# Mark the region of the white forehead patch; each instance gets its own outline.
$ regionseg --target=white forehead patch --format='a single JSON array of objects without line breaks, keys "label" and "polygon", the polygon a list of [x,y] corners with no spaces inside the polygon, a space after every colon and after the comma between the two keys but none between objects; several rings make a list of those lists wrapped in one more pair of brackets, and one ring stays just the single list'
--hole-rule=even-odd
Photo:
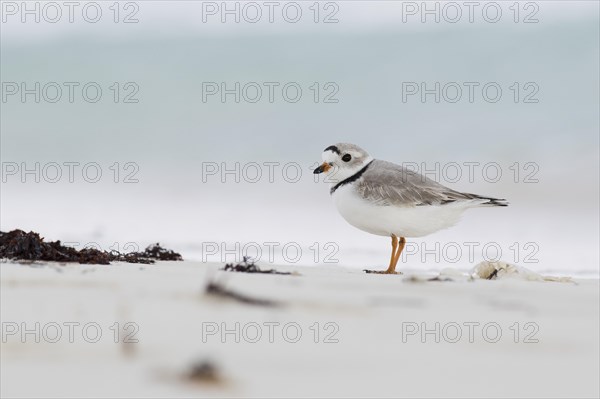
[{"label": "white forehead patch", "polygon": [[329,151],[324,151],[322,154],[322,160],[325,162],[329,162],[327,163],[333,162],[338,159],[338,154],[331,150],[327,150]]}]

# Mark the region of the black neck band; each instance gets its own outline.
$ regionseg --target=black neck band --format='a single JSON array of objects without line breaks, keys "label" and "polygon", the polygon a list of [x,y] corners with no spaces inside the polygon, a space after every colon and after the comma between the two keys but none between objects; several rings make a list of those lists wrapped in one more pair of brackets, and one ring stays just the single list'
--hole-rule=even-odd
[{"label": "black neck band", "polygon": [[332,194],[340,187],[346,184],[352,183],[361,177],[372,163],[374,161],[371,161],[360,170],[353,175],[349,177],[338,183],[330,189],[330,194]]}]

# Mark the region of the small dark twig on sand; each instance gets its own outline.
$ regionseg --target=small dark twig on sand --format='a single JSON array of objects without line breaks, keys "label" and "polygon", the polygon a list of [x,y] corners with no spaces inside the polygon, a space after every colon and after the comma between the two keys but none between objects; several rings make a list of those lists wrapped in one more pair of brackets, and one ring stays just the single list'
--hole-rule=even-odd
[{"label": "small dark twig on sand", "polygon": [[255,298],[250,297],[230,290],[219,284],[214,282],[210,282],[206,287],[205,293],[207,294],[223,298],[232,299],[239,302],[252,305],[265,306],[275,306],[280,305],[273,301],[263,299]]},{"label": "small dark twig on sand", "polygon": [[236,272],[253,273],[272,274],[285,275],[289,275],[293,273],[287,272],[281,272],[274,269],[265,270],[261,270],[254,262],[250,257],[244,256],[242,262],[235,265],[232,263],[226,264],[222,270],[227,271]]},{"label": "small dark twig on sand", "polygon": [[183,376],[187,381],[197,383],[203,383],[214,384],[222,382],[222,378],[218,369],[215,364],[209,361],[199,361],[199,362],[192,364],[189,371]]},{"label": "small dark twig on sand", "polygon": [[435,277],[427,279],[427,281],[433,281],[446,282],[450,282],[454,281],[452,278],[439,276],[435,276]]}]

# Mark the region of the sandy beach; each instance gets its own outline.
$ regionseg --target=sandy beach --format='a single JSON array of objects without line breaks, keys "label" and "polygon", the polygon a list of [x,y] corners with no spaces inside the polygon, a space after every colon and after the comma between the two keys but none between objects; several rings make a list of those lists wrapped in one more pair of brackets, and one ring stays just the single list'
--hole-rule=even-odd
[{"label": "sandy beach", "polygon": [[[139,265],[116,263],[110,266],[4,263],[0,264],[2,332],[1,369],[2,397],[128,397],[312,397],[316,396],[459,397],[599,397],[599,280],[578,279],[571,282],[526,281],[512,278],[493,280],[470,279],[450,270],[434,282],[431,275],[409,273],[395,276],[372,275],[339,266],[315,267],[274,266],[279,271],[295,272],[290,275],[249,274],[220,271],[222,265],[186,261]],[[206,294],[208,283],[219,289]]]}]

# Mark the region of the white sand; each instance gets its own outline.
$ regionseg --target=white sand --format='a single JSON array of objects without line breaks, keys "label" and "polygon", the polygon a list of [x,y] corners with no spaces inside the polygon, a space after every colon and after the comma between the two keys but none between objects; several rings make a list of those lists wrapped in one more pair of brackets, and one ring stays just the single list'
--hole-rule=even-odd
[{"label": "white sand", "polygon": [[[276,267],[280,270],[297,270],[301,276],[259,275],[216,271],[220,266],[190,262],[168,263],[147,266],[119,264],[109,266],[51,265],[37,267],[0,263],[3,340],[1,347],[1,397],[210,396],[288,396],[507,397],[599,397],[599,280],[577,280],[573,283],[504,279],[492,281],[470,280],[456,275],[453,281],[422,282],[426,277],[371,275],[337,266],[319,267]],[[229,289],[255,298],[270,299],[281,304],[276,307],[259,306],[203,295],[204,287],[209,279],[220,281]],[[191,382],[182,377],[194,361],[210,360],[218,369],[218,382]],[[139,326],[138,343],[113,343],[112,323],[134,322]],[[40,333],[40,343],[35,343],[35,332],[22,339],[20,331],[13,335],[7,333],[14,325],[33,329],[36,321],[51,341],[57,332],[49,322],[59,323],[63,337],[52,344]],[[203,336],[203,328],[223,325],[234,330],[236,321],[240,323],[240,343],[235,343],[235,334]],[[86,343],[81,328],[88,322],[98,323],[103,334],[98,343]],[[409,329],[426,327],[432,330],[440,323],[439,344],[434,333],[408,335]],[[71,344],[65,322],[78,322]],[[302,336],[297,343],[286,342],[295,338],[294,326],[301,328]],[[257,324],[262,329],[262,338],[256,343],[248,342],[255,337]],[[268,322],[275,322],[273,342],[269,342]],[[310,327],[319,322],[318,344]],[[339,341],[325,343],[326,334],[340,328],[330,339]],[[495,328],[500,328],[502,336],[493,344]],[[468,324],[472,322],[474,333],[470,343]],[[463,336],[453,343],[458,327]],[[281,329],[288,322],[288,329],[285,338]],[[515,344],[516,322],[520,333]],[[482,331],[484,324],[489,328],[485,337]],[[93,338],[95,331],[90,329],[87,338]],[[442,275],[453,278],[452,270]]]}]

